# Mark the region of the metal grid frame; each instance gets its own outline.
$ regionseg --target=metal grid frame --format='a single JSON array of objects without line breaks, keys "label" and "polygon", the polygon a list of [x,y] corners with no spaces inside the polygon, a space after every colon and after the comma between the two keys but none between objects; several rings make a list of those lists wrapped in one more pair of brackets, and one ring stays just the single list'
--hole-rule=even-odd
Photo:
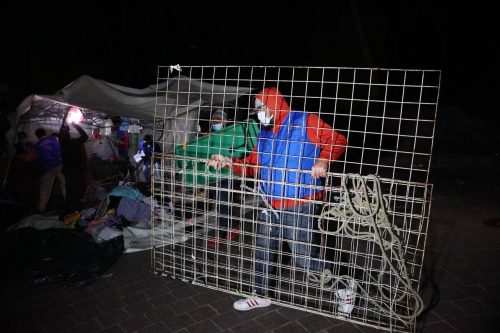
[{"label": "metal grid frame", "polygon": [[[182,68],[182,77],[178,74],[179,66],[159,67],[158,81],[173,80],[198,82],[195,90],[191,84],[185,91],[177,89],[175,98],[167,91],[159,92],[155,115],[156,129],[165,134],[155,140],[163,147],[161,157],[161,178],[152,180],[152,190],[158,202],[152,208],[170,207],[155,215],[154,228],[155,247],[152,252],[153,269],[157,273],[228,293],[250,295],[256,289],[256,277],[265,273],[255,271],[256,262],[268,263],[255,257],[259,226],[266,223],[257,217],[260,211],[269,209],[257,190],[262,182],[257,176],[232,175],[229,179],[239,182],[243,185],[229,187],[229,211],[221,214],[221,182],[227,178],[207,165],[207,156],[188,156],[168,148],[183,146],[201,136],[194,126],[177,126],[178,123],[199,123],[203,109],[222,108],[230,115],[228,123],[232,125],[247,124],[252,115],[254,94],[264,87],[274,86],[280,89],[293,110],[305,110],[318,116],[347,138],[349,144],[341,158],[332,163],[323,187],[325,195],[322,199],[308,201],[322,207],[319,215],[309,214],[315,219],[310,231],[320,254],[318,259],[329,268],[329,275],[318,275],[302,264],[293,249],[294,245],[281,236],[268,236],[280,246],[267,249],[274,254],[273,270],[265,275],[270,283],[265,285],[265,290],[274,303],[379,328],[396,331],[415,331],[416,316],[423,307],[418,293],[429,218],[432,186],[428,181],[441,72],[432,70],[377,69],[363,68],[202,66]],[[339,290],[345,288],[354,279],[356,287],[354,308],[348,314],[340,310]],[[229,232],[231,228],[219,223],[223,217],[240,224],[239,237],[234,239],[220,239],[218,248],[208,247],[219,231]],[[214,103],[198,103],[197,112],[184,112],[184,108],[207,98]],[[186,174],[207,177],[186,184]],[[202,163],[202,169],[186,170],[188,163]],[[168,115],[166,110],[172,107],[180,112]],[[307,246],[310,241],[295,242]]]}]

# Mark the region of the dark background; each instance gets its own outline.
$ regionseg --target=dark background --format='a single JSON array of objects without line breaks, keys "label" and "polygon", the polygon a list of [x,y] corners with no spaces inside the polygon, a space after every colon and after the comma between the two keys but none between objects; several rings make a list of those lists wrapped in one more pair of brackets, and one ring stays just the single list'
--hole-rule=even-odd
[{"label": "dark background", "polygon": [[459,150],[500,151],[497,146],[500,133],[494,125],[500,110],[497,101],[500,90],[498,65],[500,57],[499,12],[491,7],[472,2],[465,5],[386,1],[369,2],[359,1],[336,1],[329,5],[313,5],[307,2],[303,5],[250,3],[236,3],[224,6],[183,2],[154,4],[142,1],[133,4],[93,5],[86,3],[45,4],[39,3],[9,6],[1,12],[2,46],[0,57],[0,111],[13,111],[23,98],[32,93],[52,94],[83,74],[121,85],[140,88],[156,82],[157,65],[270,65],[339,66],[442,70],[439,118],[443,118],[445,134],[448,127],[456,130],[448,135],[462,136],[455,128],[465,126],[481,137],[466,147],[467,140],[457,143]]}]

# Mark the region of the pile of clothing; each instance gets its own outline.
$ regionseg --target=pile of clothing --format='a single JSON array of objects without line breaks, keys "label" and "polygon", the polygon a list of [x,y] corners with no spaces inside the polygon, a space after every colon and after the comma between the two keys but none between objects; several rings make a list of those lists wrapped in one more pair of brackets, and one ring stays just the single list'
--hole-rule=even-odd
[{"label": "pile of clothing", "polygon": [[[13,256],[18,266],[36,282],[58,281],[68,286],[79,287],[86,285],[97,277],[102,275],[117,259],[123,253],[146,250],[152,248],[154,241],[152,235],[152,228],[153,214],[171,215],[169,207],[161,208],[155,203],[152,210],[153,199],[146,196],[131,184],[124,184],[112,189],[97,207],[85,209],[79,212],[74,212],[63,217],[55,215],[32,215],[7,228],[14,240],[15,247],[13,252]],[[186,241],[187,237],[172,235],[172,242]],[[160,223],[156,226],[157,230],[161,235],[162,230],[173,230]]]}]

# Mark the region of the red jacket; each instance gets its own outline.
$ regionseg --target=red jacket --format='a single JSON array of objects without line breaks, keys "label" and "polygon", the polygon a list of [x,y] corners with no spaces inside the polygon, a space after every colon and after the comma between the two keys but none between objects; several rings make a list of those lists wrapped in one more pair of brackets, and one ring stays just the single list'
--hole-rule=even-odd
[{"label": "red jacket", "polygon": [[[332,129],[332,127],[323,121],[315,114],[309,114],[307,120],[307,133],[309,141],[319,146],[321,150],[319,158],[330,160],[337,160],[344,153],[347,142],[346,138],[341,134]],[[258,99],[272,111],[274,122],[273,133],[277,134],[287,116],[291,110],[283,95],[275,88],[266,88],[256,95],[256,99]],[[243,159],[233,158],[233,162],[244,164],[240,165],[233,164],[233,171],[237,174],[252,177],[258,173],[258,158],[257,145],[255,145],[253,152]],[[300,200],[294,199],[273,200],[271,203],[274,208],[290,207],[302,203],[306,200],[315,199],[321,199],[323,196],[323,192],[318,192],[311,197],[305,197]]]}]

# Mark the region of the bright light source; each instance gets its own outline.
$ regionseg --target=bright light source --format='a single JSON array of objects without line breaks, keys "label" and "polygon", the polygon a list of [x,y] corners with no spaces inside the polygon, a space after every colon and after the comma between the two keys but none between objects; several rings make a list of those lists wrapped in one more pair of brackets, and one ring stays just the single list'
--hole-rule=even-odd
[{"label": "bright light source", "polygon": [[83,115],[80,109],[76,107],[71,107],[68,113],[67,119],[67,123],[79,123],[83,121]]}]

